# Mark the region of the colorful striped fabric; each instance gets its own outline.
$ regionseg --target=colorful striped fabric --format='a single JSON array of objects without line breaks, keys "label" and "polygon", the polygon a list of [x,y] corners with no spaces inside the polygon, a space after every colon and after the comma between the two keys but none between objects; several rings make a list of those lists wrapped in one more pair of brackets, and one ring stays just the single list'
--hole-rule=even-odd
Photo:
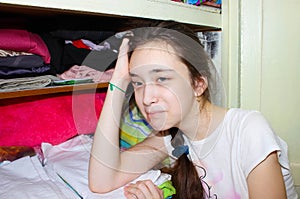
[{"label": "colorful striped fabric", "polygon": [[120,146],[121,150],[123,150],[129,148],[134,145],[144,140],[151,133],[152,129],[151,127],[142,115],[135,104],[133,104],[129,106],[129,107],[125,112],[123,118],[122,117],[120,128],[121,128],[120,137]]}]

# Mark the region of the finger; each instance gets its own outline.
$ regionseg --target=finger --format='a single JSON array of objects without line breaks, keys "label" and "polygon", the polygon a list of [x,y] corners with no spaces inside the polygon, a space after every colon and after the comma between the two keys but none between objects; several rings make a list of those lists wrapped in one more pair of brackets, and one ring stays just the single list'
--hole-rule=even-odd
[{"label": "finger", "polygon": [[133,193],[140,199],[140,198],[151,199],[163,199],[163,194],[162,190],[161,190],[150,180],[146,180],[142,181],[135,182],[137,183],[135,184],[131,184],[130,189],[131,193]]},{"label": "finger", "polygon": [[129,44],[129,40],[128,38],[124,38],[122,41],[122,42],[119,48],[119,54],[118,58],[119,57],[126,55],[127,55],[129,49],[129,45],[127,44]]},{"label": "finger", "polygon": [[143,190],[140,189],[137,184],[131,184],[127,186],[124,189],[124,195],[129,199],[133,199],[131,198],[138,199],[136,198],[141,199],[146,199],[145,194],[144,196]]},{"label": "finger", "polygon": [[163,198],[163,191],[151,181],[150,180],[146,180],[148,181],[145,181],[145,185],[146,185],[148,189],[150,194],[151,194],[153,198]]},{"label": "finger", "polygon": [[117,61],[116,66],[122,65],[121,66],[125,64],[128,65],[128,53],[127,55],[129,48],[129,44],[128,46],[129,40],[128,38],[124,38],[121,45],[119,49],[119,52]]},{"label": "finger", "polygon": [[124,38],[121,45],[120,44],[119,52],[113,75],[113,78],[112,78],[114,81],[125,80],[129,81],[130,79],[128,66],[129,64],[128,53],[129,47],[128,42],[129,44],[129,40],[128,38]]},{"label": "finger", "polygon": [[138,199],[138,197],[136,195],[126,191],[125,190],[124,194],[126,198],[127,199]]},{"label": "finger", "polygon": [[143,197],[147,199],[155,198],[152,195],[152,194],[146,183],[146,181],[138,181],[136,184],[136,186],[138,190],[136,193],[136,194],[139,198],[141,197]]},{"label": "finger", "polygon": [[152,195],[149,190],[144,181],[139,181],[133,184],[129,184],[131,185],[127,187],[127,189],[130,193],[134,195],[139,199],[149,199],[153,198]]},{"label": "finger", "polygon": [[152,198],[158,199],[163,198],[163,191],[156,186],[152,181],[148,180],[146,180],[145,182],[144,180],[144,185],[146,186],[148,191],[143,193],[147,196],[145,197],[148,197],[148,193]]}]

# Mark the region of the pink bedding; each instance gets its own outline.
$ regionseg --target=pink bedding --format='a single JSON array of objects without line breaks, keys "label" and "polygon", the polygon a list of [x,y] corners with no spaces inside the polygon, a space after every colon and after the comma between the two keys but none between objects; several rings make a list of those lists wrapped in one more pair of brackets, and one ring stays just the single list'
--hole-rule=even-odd
[{"label": "pink bedding", "polygon": [[1,100],[0,103],[0,146],[38,146],[43,142],[47,142],[53,144],[59,144],[79,134],[89,134],[94,132],[100,112],[101,112],[106,93],[85,93],[78,95],[64,95],[48,97],[50,96],[38,96]]}]

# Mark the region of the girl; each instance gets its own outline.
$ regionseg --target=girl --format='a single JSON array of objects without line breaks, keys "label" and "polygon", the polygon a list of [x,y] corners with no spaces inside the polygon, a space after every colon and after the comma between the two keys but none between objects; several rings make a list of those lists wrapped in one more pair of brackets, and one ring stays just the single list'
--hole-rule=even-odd
[{"label": "girl", "polygon": [[[161,170],[171,174],[176,193],[173,198],[220,198],[225,199],[242,198],[269,199],[297,198],[290,173],[288,161],[286,157],[286,145],[279,137],[275,135],[267,122],[259,112],[234,108],[226,109],[216,105],[214,97],[218,91],[217,86],[217,73],[195,34],[189,29],[183,25],[175,22],[160,22],[149,27],[141,28],[132,31],[132,36],[123,40],[117,62],[95,134],[90,161],[89,174],[89,186],[92,191],[102,193],[110,191],[126,184],[156,166],[169,156],[176,160],[171,166]],[[140,111],[154,130],[152,134],[142,142],[123,152],[119,151],[119,124],[124,106],[125,90],[129,91],[128,86],[133,87],[135,101]],[[163,198],[162,193],[151,181],[147,180],[128,185],[124,190],[127,198]]]}]

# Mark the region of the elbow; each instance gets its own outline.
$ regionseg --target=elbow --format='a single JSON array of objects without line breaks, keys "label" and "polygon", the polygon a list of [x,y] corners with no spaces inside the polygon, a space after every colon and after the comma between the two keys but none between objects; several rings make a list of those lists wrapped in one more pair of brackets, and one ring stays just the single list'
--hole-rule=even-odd
[{"label": "elbow", "polygon": [[100,170],[99,167],[91,167],[94,165],[90,163],[90,165],[88,175],[88,187],[90,191],[94,193],[103,194],[113,191],[115,188],[114,183],[115,185],[114,181],[111,180],[112,178],[105,175],[106,174],[95,172]]},{"label": "elbow", "polygon": [[90,180],[88,184],[88,185],[91,192],[100,194],[104,194],[110,192],[114,190],[114,188],[104,184],[105,183],[99,183],[101,184],[91,182]]}]

